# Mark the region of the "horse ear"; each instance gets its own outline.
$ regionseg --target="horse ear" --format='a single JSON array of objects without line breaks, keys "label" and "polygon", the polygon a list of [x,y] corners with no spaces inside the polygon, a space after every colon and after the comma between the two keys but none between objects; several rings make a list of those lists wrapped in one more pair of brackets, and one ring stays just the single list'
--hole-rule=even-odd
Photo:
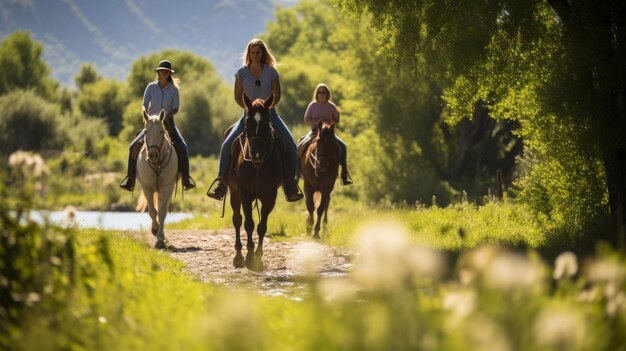
[{"label": "horse ear", "polygon": [[269,109],[272,105],[274,101],[275,96],[276,95],[272,92],[270,96],[265,100],[264,106]]},{"label": "horse ear", "polygon": [[143,112],[143,119],[145,124],[148,121],[149,117],[146,111],[144,109]]},{"label": "horse ear", "polygon": [[320,130],[321,132],[324,122],[325,122],[324,120],[320,120],[319,122],[318,120],[318,130]]},{"label": "horse ear", "polygon": [[333,132],[336,125],[336,121],[333,120],[330,125],[331,130],[333,130]]},{"label": "horse ear", "polygon": [[160,111],[159,118],[162,123],[163,122],[165,114],[165,111],[163,109]]},{"label": "horse ear", "polygon": [[252,103],[245,93],[243,93],[243,99],[244,105],[247,110],[252,106]]}]

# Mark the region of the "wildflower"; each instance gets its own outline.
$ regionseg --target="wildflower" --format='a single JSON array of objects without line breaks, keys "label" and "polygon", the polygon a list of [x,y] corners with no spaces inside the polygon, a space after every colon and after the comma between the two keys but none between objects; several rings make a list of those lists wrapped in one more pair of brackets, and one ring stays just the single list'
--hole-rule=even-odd
[{"label": "wildflower", "polygon": [[584,349],[584,341],[586,338],[586,332],[587,328],[584,318],[575,309],[560,307],[549,307],[540,312],[534,322],[533,331],[536,340],[539,345],[558,350],[575,350]]},{"label": "wildflower", "polygon": [[484,281],[486,285],[492,288],[500,290],[504,290],[531,291],[535,288],[540,288],[542,283],[541,278],[541,266],[532,262],[526,257],[518,254],[508,253],[500,253],[490,261],[485,269]]},{"label": "wildflower", "polygon": [[459,278],[462,284],[467,285],[475,282],[482,273],[490,261],[495,257],[498,252],[496,247],[491,246],[484,246],[464,252],[457,262]]},{"label": "wildflower", "polygon": [[311,242],[303,242],[296,247],[292,250],[295,257],[296,268],[297,267],[302,270],[304,275],[309,277],[316,276],[321,267],[323,255],[322,249],[319,244]]},{"label": "wildflower", "polygon": [[452,326],[456,326],[463,319],[472,313],[476,304],[476,294],[474,290],[466,290],[462,291],[454,291],[445,293],[442,299],[442,305],[443,309],[449,311],[451,319],[450,320]]},{"label": "wildflower", "polygon": [[553,273],[553,277],[555,280],[568,279],[572,277],[577,273],[578,269],[577,257],[574,253],[570,251],[565,252],[560,254],[555,260],[555,268]]},{"label": "wildflower", "polygon": [[405,228],[394,222],[380,221],[366,224],[357,231],[358,238],[357,251],[361,255],[355,265],[355,276],[358,281],[366,287],[374,289],[393,289],[403,283],[406,277],[407,267],[405,260],[403,259],[404,253],[408,244],[408,236]]},{"label": "wildflower", "polygon": [[624,279],[624,269],[617,262],[611,261],[604,259],[599,259],[592,262],[587,268],[585,274],[587,278],[590,282],[597,283],[620,282]]}]

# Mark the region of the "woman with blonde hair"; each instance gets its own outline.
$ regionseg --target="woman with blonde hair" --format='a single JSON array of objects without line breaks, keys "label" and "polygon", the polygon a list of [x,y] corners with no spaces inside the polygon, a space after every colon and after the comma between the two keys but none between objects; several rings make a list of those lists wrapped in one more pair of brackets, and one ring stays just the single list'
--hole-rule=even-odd
[{"label": "woman with blonde hair", "polygon": [[241,133],[244,129],[245,109],[243,99],[244,92],[251,101],[257,99],[266,99],[274,93],[274,101],[270,111],[272,125],[285,142],[287,153],[286,157],[289,174],[285,176],[283,187],[288,201],[296,201],[304,197],[298,188],[296,176],[297,159],[296,146],[292,134],[276,111],[275,106],[281,99],[281,90],[278,71],[276,69],[277,61],[263,40],[254,38],[248,43],[243,58],[243,66],[239,68],[235,75],[234,94],[235,102],[244,109],[242,116],[235,124],[223,143],[220,152],[220,158],[218,176],[215,182],[216,186],[207,190],[207,196],[221,201],[226,194],[227,186],[225,178],[230,159],[230,152],[232,143]]},{"label": "woman with blonde hair", "polygon": [[[319,121],[324,120],[338,124],[340,120],[340,114],[336,106],[331,100],[331,91],[327,84],[321,83],[316,86],[314,91],[312,100],[307,107],[304,118],[304,122],[311,125],[311,130],[303,137],[298,146],[308,143],[316,132]],[[347,168],[347,148],[345,142],[335,134],[335,138],[340,147],[342,152],[340,161],[342,169],[340,178],[342,185],[349,185],[353,183]]]}]

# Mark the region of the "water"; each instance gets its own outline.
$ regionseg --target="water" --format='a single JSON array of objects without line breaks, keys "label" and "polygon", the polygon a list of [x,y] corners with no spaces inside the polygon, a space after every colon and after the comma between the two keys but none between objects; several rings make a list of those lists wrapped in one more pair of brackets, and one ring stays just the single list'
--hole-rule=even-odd
[{"label": "water", "polygon": [[[73,223],[81,228],[95,228],[105,230],[148,230],[151,226],[151,220],[147,212],[142,213],[134,212],[111,212],[89,211],[76,211]],[[41,211],[33,210],[30,214],[30,218],[39,223],[43,223],[46,215],[51,223],[63,226],[68,224],[68,217],[66,211]],[[167,214],[166,223],[173,223],[185,219],[194,217],[192,213],[173,213]]]}]

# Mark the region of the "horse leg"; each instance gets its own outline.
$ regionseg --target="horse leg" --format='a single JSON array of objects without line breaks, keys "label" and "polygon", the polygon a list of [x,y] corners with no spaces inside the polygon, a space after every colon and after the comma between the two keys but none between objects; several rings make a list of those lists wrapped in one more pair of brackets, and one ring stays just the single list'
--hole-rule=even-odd
[{"label": "horse leg", "polygon": [[158,194],[158,220],[159,226],[157,234],[157,241],[156,245],[160,248],[166,248],[165,242],[164,229],[165,218],[166,218],[171,197],[175,183],[175,181],[172,181],[171,184],[164,185],[161,190]]},{"label": "horse leg", "polygon": [[148,212],[150,217],[152,221],[151,226],[151,232],[156,238],[159,228],[159,224],[157,220],[157,210],[154,203],[154,192],[146,188],[142,188],[144,196],[146,199],[148,206]]},{"label": "horse leg", "polygon": [[307,220],[307,234],[311,232],[314,223],[314,219],[313,214],[315,208],[314,201],[314,192],[315,194],[313,187],[305,182],[304,186],[304,190],[306,201],[306,205],[308,213],[309,214]]},{"label": "horse leg", "polygon": [[319,234],[321,227],[322,217],[326,218],[327,210],[328,212],[328,207],[330,200],[330,193],[326,192],[321,192],[321,199],[319,207],[317,209],[317,219],[315,229],[315,233],[314,238],[318,239],[320,238]]},{"label": "horse leg", "polygon": [[257,227],[257,232],[259,237],[258,241],[258,245],[255,254],[255,271],[263,271],[264,267],[262,259],[263,253],[263,245],[264,237],[267,231],[267,224],[269,216],[275,205],[277,193],[277,189],[274,189],[271,194],[265,196],[265,200],[262,204],[261,213],[261,219]]},{"label": "horse leg", "polygon": [[233,266],[236,268],[244,268],[244,258],[241,252],[242,250],[242,245],[240,237],[240,232],[242,221],[242,216],[240,211],[241,207],[241,201],[239,197],[238,193],[231,188],[230,194],[230,199],[231,207],[233,211],[232,220],[233,225],[235,229],[236,239],[235,245],[236,255],[233,261]]},{"label": "horse leg", "polygon": [[253,219],[252,206],[252,200],[250,196],[243,196],[242,197],[240,193],[244,217],[244,228],[246,232],[247,236],[247,253],[245,259],[245,265],[248,269],[252,269],[253,265],[254,257],[254,251],[255,245],[252,236],[254,230],[255,224]]}]

